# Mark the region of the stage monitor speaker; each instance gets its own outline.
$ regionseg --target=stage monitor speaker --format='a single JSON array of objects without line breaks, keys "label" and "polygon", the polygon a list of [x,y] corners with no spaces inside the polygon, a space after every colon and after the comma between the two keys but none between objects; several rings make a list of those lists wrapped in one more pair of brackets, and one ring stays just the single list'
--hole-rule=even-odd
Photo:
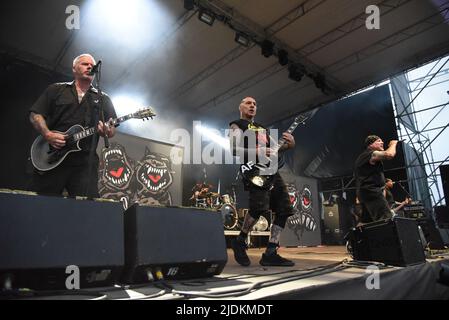
[{"label": "stage monitor speaker", "polygon": [[67,289],[66,279],[70,288],[85,288],[112,285],[119,280],[124,264],[124,245],[123,210],[120,203],[86,200],[80,200],[23,194],[7,193],[0,193],[0,285],[3,289],[7,288],[56,289]]},{"label": "stage monitor speaker", "polygon": [[337,204],[332,205],[323,205],[324,217],[323,239],[323,243],[327,245],[340,245],[343,243],[341,226],[340,225],[340,219],[339,208]]},{"label": "stage monitor speaker", "polygon": [[123,278],[123,283],[143,283],[154,280],[167,279],[183,279],[209,277],[221,273],[227,261],[227,255],[223,224],[221,216],[218,212],[191,208],[158,207],[140,206],[134,204],[125,213],[125,270]]},{"label": "stage monitor speaker", "polygon": [[446,201],[446,205],[448,205],[449,203],[449,165],[442,165],[438,168],[440,168],[440,171],[443,189],[444,195]]},{"label": "stage monitor speaker", "polygon": [[423,245],[419,233],[417,220],[405,218],[397,217],[393,219],[383,220],[367,224],[352,230],[346,237],[349,242],[349,248],[355,260],[381,262],[388,265],[399,266],[406,266],[425,262],[425,257]]},{"label": "stage monitor speaker", "polygon": [[438,227],[444,229],[449,229],[449,208],[446,204],[446,206],[438,206],[434,207],[435,213],[435,217]]}]

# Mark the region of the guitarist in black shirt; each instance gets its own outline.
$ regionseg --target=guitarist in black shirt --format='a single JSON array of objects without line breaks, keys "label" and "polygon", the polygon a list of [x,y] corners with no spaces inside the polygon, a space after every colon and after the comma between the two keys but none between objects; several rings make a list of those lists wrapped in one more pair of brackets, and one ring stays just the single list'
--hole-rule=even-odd
[{"label": "guitarist in black shirt", "polygon": [[[249,211],[246,215],[239,236],[232,241],[232,247],[235,259],[241,266],[250,266],[250,260],[246,252],[247,248],[246,241],[248,234],[261,215],[268,212],[270,209],[276,214],[271,229],[271,233],[267,248],[259,263],[264,266],[294,266],[293,262],[280,256],[277,252],[277,248],[279,245],[280,235],[286,223],[287,218],[293,214],[285,183],[277,171],[273,178],[272,188],[268,189],[260,188],[250,183],[245,183],[245,187],[249,192]],[[230,122],[231,131],[230,136],[233,155],[241,155],[245,160],[252,159],[256,161],[261,157],[265,156],[269,157],[274,155],[276,149],[273,143],[270,139],[268,131],[261,125],[253,121],[256,115],[257,107],[255,99],[251,97],[245,97],[241,102],[239,107],[240,113],[240,119]],[[295,143],[293,136],[289,133],[283,133],[284,144],[277,150],[281,152],[294,147]],[[244,135],[248,137],[248,130],[254,135],[254,139],[244,139]],[[252,140],[256,145],[248,145]]]},{"label": "guitarist in black shirt", "polygon": [[[100,121],[99,110],[103,109],[105,119],[115,118],[116,114],[110,98],[105,94],[100,98],[98,91],[91,85],[94,78],[91,71],[95,64],[94,58],[89,54],[82,54],[74,59],[72,67],[74,81],[69,83],[60,83],[50,84],[30,109],[30,120],[33,126],[44,138],[52,148],[58,150],[66,146],[66,136],[62,133],[74,125],[91,126],[97,126],[98,134],[104,136],[112,137],[115,133],[114,127]],[[95,151],[98,141],[98,135],[93,136],[83,140],[80,146],[82,151],[69,154],[63,163],[50,171],[43,171],[35,170],[29,189],[44,194],[61,195],[65,188],[70,196],[79,196],[98,197],[98,156]],[[103,108],[99,108],[99,101],[103,102]],[[90,157],[91,168],[88,167]],[[89,155],[92,147],[92,156]]]}]

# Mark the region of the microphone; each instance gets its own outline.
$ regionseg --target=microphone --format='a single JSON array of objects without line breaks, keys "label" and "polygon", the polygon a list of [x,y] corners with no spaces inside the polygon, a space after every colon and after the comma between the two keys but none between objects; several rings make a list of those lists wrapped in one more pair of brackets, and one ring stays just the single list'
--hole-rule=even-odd
[{"label": "microphone", "polygon": [[96,65],[95,64],[89,73],[89,75],[94,75],[99,72],[99,69],[101,65],[102,61],[103,60],[99,60]]}]

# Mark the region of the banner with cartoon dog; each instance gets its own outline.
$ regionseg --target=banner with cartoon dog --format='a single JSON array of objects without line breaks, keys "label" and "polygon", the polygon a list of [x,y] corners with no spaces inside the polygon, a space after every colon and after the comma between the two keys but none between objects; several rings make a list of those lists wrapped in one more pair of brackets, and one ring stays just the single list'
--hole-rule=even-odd
[{"label": "banner with cartoon dog", "polygon": [[161,142],[142,138],[118,132],[110,142],[110,147],[105,149],[101,139],[98,152],[100,156],[98,188],[101,198],[120,200],[126,208],[134,203],[138,203],[142,205],[182,205],[182,164],[173,164],[170,158],[170,153],[173,147],[179,149],[178,154],[183,155],[183,149],[168,143]]},{"label": "banner with cartoon dog", "polygon": [[286,184],[294,214],[287,219],[285,228],[281,235],[280,245],[285,246],[315,246],[321,244],[320,213],[318,201],[318,197],[317,180],[310,178],[297,176],[282,169],[280,172]]}]

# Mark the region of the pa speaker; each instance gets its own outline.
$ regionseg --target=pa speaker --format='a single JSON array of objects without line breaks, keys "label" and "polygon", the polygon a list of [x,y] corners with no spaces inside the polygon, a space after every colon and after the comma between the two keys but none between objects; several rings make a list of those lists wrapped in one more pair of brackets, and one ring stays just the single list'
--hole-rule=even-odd
[{"label": "pa speaker", "polygon": [[[119,280],[124,264],[124,247],[123,210],[120,203],[104,202],[89,200],[80,200],[12,193],[0,193],[0,279],[2,288],[58,289],[77,288],[78,283],[80,288],[112,285]],[[67,288],[67,283],[72,286]]]},{"label": "pa speaker", "polygon": [[440,169],[441,179],[443,188],[444,196],[447,204],[448,202],[449,204],[449,165],[442,165],[438,168]]},{"label": "pa speaker", "polygon": [[413,219],[397,217],[393,219],[383,220],[367,224],[352,230],[346,237],[349,242],[349,248],[355,260],[381,262],[389,265],[400,266],[406,266],[425,262],[425,257],[423,245],[420,237],[417,222]]},{"label": "pa speaker", "polygon": [[219,213],[210,211],[191,208],[157,207],[141,206],[134,204],[125,213],[125,271],[122,279],[124,283],[143,283],[154,280],[167,279],[183,279],[209,277],[221,273],[227,261],[227,253],[222,219]]},{"label": "pa speaker", "polygon": [[449,207],[447,206],[435,206],[434,208],[435,212],[435,216],[437,224],[439,228],[449,228]]}]

